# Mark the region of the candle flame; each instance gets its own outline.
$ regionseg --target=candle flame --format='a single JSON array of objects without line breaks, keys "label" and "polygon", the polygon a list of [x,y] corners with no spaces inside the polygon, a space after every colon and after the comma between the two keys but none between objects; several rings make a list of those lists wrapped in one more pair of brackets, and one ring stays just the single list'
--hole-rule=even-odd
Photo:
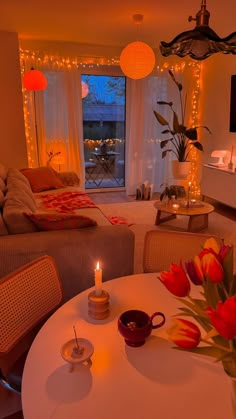
[{"label": "candle flame", "polygon": [[100,263],[98,261],[96,265],[96,270],[99,270],[100,268]]}]

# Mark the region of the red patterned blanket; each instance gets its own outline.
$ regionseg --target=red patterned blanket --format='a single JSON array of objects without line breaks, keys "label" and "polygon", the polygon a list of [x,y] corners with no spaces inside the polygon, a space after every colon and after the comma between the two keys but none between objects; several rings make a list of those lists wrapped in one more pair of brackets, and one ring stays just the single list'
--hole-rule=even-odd
[{"label": "red patterned blanket", "polygon": [[[72,190],[67,192],[50,193],[44,194],[35,194],[38,202],[38,210],[44,210],[51,211],[53,210],[60,213],[73,213],[77,210],[81,208],[98,208],[86,193],[77,191],[73,192]],[[116,216],[112,215],[103,215],[113,224],[126,224],[130,225],[127,220],[123,217]]]},{"label": "red patterned blanket", "polygon": [[69,212],[72,213],[76,210],[82,208],[95,208],[97,207],[89,197],[83,192],[76,192],[71,191],[67,192],[50,194],[50,193],[45,194],[37,195],[37,200],[39,200],[39,205],[40,209],[45,208],[49,210],[50,209],[56,210],[58,212],[65,213]]}]

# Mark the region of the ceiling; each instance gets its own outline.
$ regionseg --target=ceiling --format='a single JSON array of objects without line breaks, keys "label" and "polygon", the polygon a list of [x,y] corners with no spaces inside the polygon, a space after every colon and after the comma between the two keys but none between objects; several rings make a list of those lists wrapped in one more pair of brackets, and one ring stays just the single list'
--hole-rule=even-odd
[{"label": "ceiling", "polygon": [[[194,22],[188,22],[188,16],[195,16],[200,9],[201,0],[152,0],[87,0],[83,2],[79,0],[0,0],[0,30],[18,33],[20,39],[60,41],[74,42],[82,44],[88,44],[121,47],[132,41],[139,40],[147,43],[153,48],[158,48],[160,40],[169,41],[180,32],[194,28]],[[219,36],[223,37],[236,30],[236,22],[235,18],[236,6],[235,0],[218,1],[220,0],[207,0],[207,8],[211,14],[210,21],[210,26]],[[133,23],[132,16],[137,13],[144,14],[143,24],[139,28]]]}]

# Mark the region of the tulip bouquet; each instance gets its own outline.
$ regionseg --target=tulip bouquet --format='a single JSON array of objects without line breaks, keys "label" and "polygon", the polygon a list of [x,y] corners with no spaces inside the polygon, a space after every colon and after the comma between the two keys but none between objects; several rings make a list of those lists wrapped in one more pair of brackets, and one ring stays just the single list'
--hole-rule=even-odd
[{"label": "tulip bouquet", "polygon": [[[179,308],[180,313],[173,317],[173,324],[167,332],[170,340],[176,344],[178,349],[213,357],[217,361],[221,361],[227,374],[232,377],[236,377],[236,275],[233,274],[233,247],[228,245],[223,244],[219,245],[215,239],[212,238],[207,240],[199,254],[192,260],[185,263],[185,270],[181,260],[179,265],[171,264],[170,271],[162,271],[159,278],[166,288],[182,302],[184,306]],[[200,288],[199,298],[192,298],[191,291],[192,284]],[[191,317],[195,322],[181,318],[183,317]]]}]

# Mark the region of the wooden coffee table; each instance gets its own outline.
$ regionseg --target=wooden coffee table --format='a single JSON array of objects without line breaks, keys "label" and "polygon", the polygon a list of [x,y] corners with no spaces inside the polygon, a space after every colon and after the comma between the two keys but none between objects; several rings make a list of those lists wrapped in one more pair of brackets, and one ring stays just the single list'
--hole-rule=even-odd
[{"label": "wooden coffee table", "polygon": [[154,203],[154,207],[157,209],[157,213],[155,223],[157,225],[176,218],[178,214],[179,215],[189,216],[187,231],[192,232],[197,232],[202,230],[208,227],[208,214],[214,211],[214,207],[208,203],[202,202],[199,203],[199,206],[183,206],[180,204],[178,208],[175,207],[171,204],[166,204],[159,201]]}]

